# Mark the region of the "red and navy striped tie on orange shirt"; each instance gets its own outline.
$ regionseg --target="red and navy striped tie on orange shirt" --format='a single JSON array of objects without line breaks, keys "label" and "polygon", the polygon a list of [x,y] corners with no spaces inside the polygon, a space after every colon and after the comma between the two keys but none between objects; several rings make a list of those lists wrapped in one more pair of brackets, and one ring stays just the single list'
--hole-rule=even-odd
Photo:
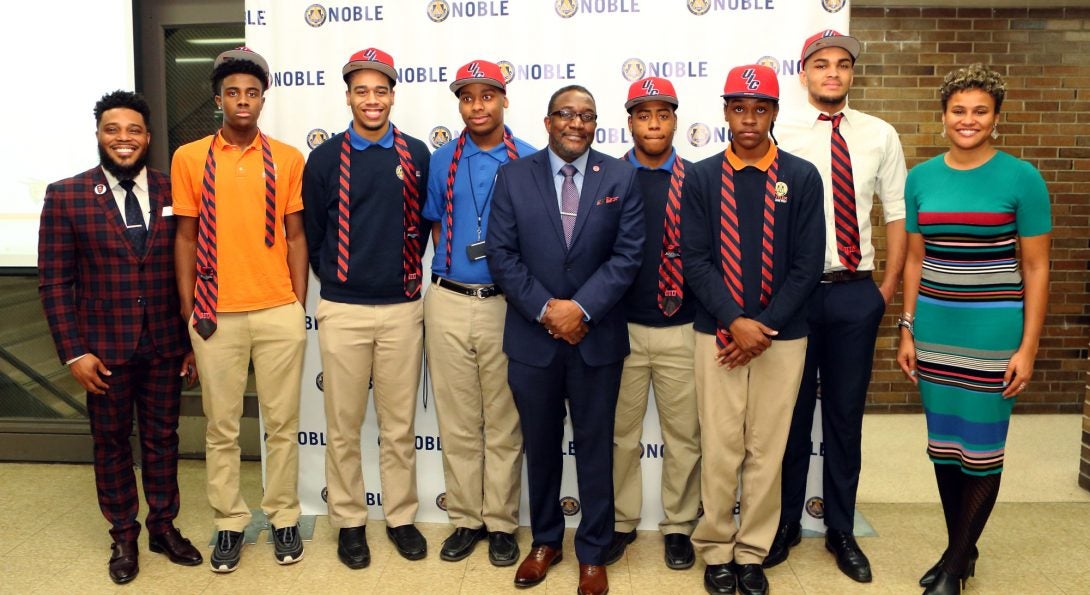
[{"label": "red and navy striped tie on orange shirt", "polygon": [[[724,152],[721,176],[720,251],[720,256],[724,277],[724,281],[734,301],[740,308],[744,308],[739,223],[735,195],[734,172]],[[767,306],[771,298],[773,277],[775,205],[775,189],[778,179],[778,153],[767,172],[765,188],[761,248],[761,281],[760,302],[762,306]],[[728,329],[719,322],[716,335],[718,349],[723,349],[732,341]]]},{"label": "red and navy striped tie on orange shirt", "polygon": [[[449,276],[451,270],[451,253],[453,242],[453,198],[455,179],[468,134],[468,129],[464,129],[461,133],[455,147],[448,173],[445,201],[445,260],[446,272]],[[503,142],[507,151],[508,160],[512,161],[518,158],[518,154],[513,137],[509,129],[505,127]]]},{"label": "red and navy striped tie on orange shirt", "polygon": [[[412,298],[418,295],[421,285],[421,248],[423,244],[423,237],[420,231],[420,202],[415,169],[405,138],[396,126],[392,127],[394,138],[394,147],[399,159],[398,171],[403,182],[403,221],[404,237],[402,254],[403,258],[403,284],[406,297]],[[340,156],[339,175],[337,264],[338,279],[342,282],[346,281],[349,269],[350,251],[349,195],[350,187],[350,137],[347,130],[343,138]]]},{"label": "red and navy striped tie on orange shirt", "polygon": [[838,128],[843,118],[843,113],[832,116],[823,113],[818,116],[819,121],[832,121],[831,144],[831,171],[837,252],[841,262],[849,271],[856,271],[861,259],[859,229],[851,161],[846,141]]},{"label": "red and navy striped tie on orange shirt", "polygon": [[[217,329],[218,285],[216,234],[216,193],[215,189],[216,165],[214,150],[216,139],[222,135],[218,131],[212,138],[207,155],[201,189],[201,201],[199,212],[196,261],[197,277],[195,288],[194,325],[196,332],[204,339],[208,339]],[[275,167],[268,137],[260,132],[265,183],[264,243],[268,247],[273,246],[275,239]]]}]

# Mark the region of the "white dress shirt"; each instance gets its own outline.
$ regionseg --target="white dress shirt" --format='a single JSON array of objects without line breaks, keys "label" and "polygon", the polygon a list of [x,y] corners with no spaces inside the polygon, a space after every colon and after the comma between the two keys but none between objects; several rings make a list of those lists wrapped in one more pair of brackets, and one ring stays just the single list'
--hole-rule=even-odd
[{"label": "white dress shirt", "polygon": [[[135,183],[133,189],[144,217],[143,223],[146,228],[150,225],[150,202],[146,168],[142,169],[133,179]],[[125,206],[126,190],[120,186],[120,180],[104,168],[101,168],[105,176],[123,220],[127,226],[134,224],[126,220],[126,210]]]},{"label": "white dress shirt", "polygon": [[[905,218],[904,191],[906,176],[906,166],[902,147],[896,130],[885,121],[846,106],[840,113],[845,114],[839,126],[850,152],[859,226],[861,259],[857,270],[874,270],[875,251],[872,243],[871,212],[876,194],[882,204],[883,220],[887,223]],[[809,103],[792,118],[787,117],[777,120],[774,132],[781,148],[814,164],[822,177],[824,189],[824,205],[826,229],[825,272],[845,270],[837,251],[831,173],[831,138],[832,122],[817,120],[821,112]]]}]

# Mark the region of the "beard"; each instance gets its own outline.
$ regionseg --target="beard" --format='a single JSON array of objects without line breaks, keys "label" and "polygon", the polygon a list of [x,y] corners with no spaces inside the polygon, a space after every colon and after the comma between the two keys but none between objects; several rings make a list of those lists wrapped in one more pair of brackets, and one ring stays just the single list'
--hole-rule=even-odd
[{"label": "beard", "polygon": [[132,179],[145,167],[148,157],[148,153],[145,149],[135,161],[130,165],[125,165],[118,163],[114,160],[103,146],[99,143],[98,148],[100,159],[100,163],[104,169],[120,180]]},{"label": "beard", "polygon": [[840,95],[829,95],[813,94],[812,96],[819,104],[836,107],[845,101],[847,96],[846,92]]}]

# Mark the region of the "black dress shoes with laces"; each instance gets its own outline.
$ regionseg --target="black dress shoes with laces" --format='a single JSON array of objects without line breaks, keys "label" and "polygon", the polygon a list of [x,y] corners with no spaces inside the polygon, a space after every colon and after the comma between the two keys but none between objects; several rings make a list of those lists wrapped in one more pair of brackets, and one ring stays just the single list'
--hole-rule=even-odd
[{"label": "black dress shoes with laces", "polygon": [[785,561],[788,557],[790,548],[797,545],[801,542],[801,525],[797,522],[790,523],[782,523],[778,529],[773,542],[765,559],[762,564],[764,568],[771,568]]},{"label": "black dress shoes with laces", "polygon": [[829,528],[826,533],[825,544],[827,550],[835,555],[838,568],[847,576],[853,580],[863,583],[871,582],[872,574],[869,561],[858,545],[853,535],[849,532]]}]

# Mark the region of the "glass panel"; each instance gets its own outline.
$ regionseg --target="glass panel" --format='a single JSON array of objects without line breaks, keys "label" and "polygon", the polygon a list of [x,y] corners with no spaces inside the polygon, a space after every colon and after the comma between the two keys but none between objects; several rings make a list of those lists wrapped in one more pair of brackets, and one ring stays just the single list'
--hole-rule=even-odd
[{"label": "glass panel", "polygon": [[217,130],[220,125],[222,114],[215,104],[209,78],[215,57],[224,50],[244,45],[244,26],[240,23],[227,25],[191,25],[164,29],[164,48],[169,152],[171,156],[179,146],[201,138]]},{"label": "glass panel", "polygon": [[58,358],[38,296],[36,276],[0,276],[0,316],[5,322],[0,331],[0,418],[86,421],[85,393]]}]

